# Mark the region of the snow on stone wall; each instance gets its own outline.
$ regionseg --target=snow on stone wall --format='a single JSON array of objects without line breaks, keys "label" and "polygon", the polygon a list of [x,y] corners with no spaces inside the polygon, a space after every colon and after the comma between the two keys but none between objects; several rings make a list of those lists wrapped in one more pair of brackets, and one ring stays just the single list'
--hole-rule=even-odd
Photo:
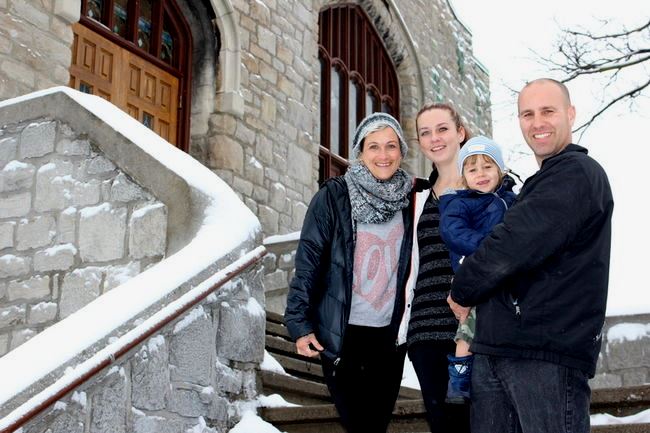
[{"label": "snow on stone wall", "polygon": [[163,258],[166,250],[167,207],[134,182],[82,136],[78,136],[64,123],[47,119],[3,126],[0,130],[0,356],[15,348],[48,326],[66,317],[107,291],[117,286]]}]

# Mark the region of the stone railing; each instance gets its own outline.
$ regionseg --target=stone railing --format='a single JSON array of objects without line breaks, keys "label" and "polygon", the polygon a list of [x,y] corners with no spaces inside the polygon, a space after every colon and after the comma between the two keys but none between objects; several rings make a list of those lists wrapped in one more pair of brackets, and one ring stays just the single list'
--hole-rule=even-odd
[{"label": "stone railing", "polygon": [[590,382],[593,388],[605,388],[646,384],[650,383],[650,314],[640,314],[636,315],[607,317],[603,333],[603,341],[595,378]]},{"label": "stone railing", "polygon": [[94,143],[74,132],[67,124],[46,118],[2,125],[0,134],[0,357],[57,321],[66,317],[99,296],[139,273],[162,258],[166,252],[167,222],[167,207],[150,193],[134,182],[108,159]]},{"label": "stone railing", "polygon": [[[167,208],[166,257],[54,324],[0,358],[0,432],[10,432],[22,427],[27,431],[74,432],[183,432],[198,425],[201,432],[227,431],[239,420],[239,408],[257,395],[255,376],[264,352],[264,297],[261,268],[251,266],[266,253],[261,245],[259,221],[230,188],[200,163],[167,143],[151,131],[104,100],[65,88],[57,88],[0,103],[0,126],[39,121],[68,126],[74,133],[87,138],[107,160]],[[79,240],[81,231],[80,216],[75,230]],[[141,210],[136,204],[131,216]],[[96,209],[87,218],[102,212]],[[132,244],[123,247],[130,251]]]}]

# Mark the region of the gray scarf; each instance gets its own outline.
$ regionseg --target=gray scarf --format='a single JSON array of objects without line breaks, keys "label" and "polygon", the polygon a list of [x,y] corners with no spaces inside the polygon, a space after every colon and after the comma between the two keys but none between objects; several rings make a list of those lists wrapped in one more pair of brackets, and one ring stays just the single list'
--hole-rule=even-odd
[{"label": "gray scarf", "polygon": [[412,188],[412,178],[400,167],[391,178],[385,181],[376,179],[364,164],[359,161],[355,161],[349,167],[344,177],[348,187],[352,211],[353,220],[359,223],[383,223],[392,219],[395,213],[409,205],[408,195]]}]

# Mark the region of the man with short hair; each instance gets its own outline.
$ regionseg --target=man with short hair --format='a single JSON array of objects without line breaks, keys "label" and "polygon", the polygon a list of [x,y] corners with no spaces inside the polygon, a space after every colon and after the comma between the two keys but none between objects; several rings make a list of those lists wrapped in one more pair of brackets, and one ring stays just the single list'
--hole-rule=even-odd
[{"label": "man with short hair", "polygon": [[455,276],[448,301],[457,317],[464,318],[470,306],[477,306],[476,335],[470,349],[475,355],[472,376],[472,433],[532,432],[561,433],[589,433],[590,392],[588,379],[594,375],[601,344],[601,332],[605,316],[608,283],[613,201],[608,179],[602,167],[588,155],[586,149],[572,143],[572,128],[575,118],[568,91],[562,83],[546,78],[529,82],[519,94],[518,109],[521,130],[541,169],[526,181],[515,203],[506,213],[503,223],[496,226],[474,254],[466,258]]}]

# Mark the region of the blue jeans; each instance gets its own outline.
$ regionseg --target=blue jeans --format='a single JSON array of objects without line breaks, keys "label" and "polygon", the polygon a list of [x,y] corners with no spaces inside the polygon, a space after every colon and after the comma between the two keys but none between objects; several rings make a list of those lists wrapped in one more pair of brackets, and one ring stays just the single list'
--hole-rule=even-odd
[{"label": "blue jeans", "polygon": [[588,376],[579,370],[544,361],[491,356],[475,354],[472,375],[471,408],[471,421],[472,433],[590,433],[589,409],[591,392],[588,383]]}]

